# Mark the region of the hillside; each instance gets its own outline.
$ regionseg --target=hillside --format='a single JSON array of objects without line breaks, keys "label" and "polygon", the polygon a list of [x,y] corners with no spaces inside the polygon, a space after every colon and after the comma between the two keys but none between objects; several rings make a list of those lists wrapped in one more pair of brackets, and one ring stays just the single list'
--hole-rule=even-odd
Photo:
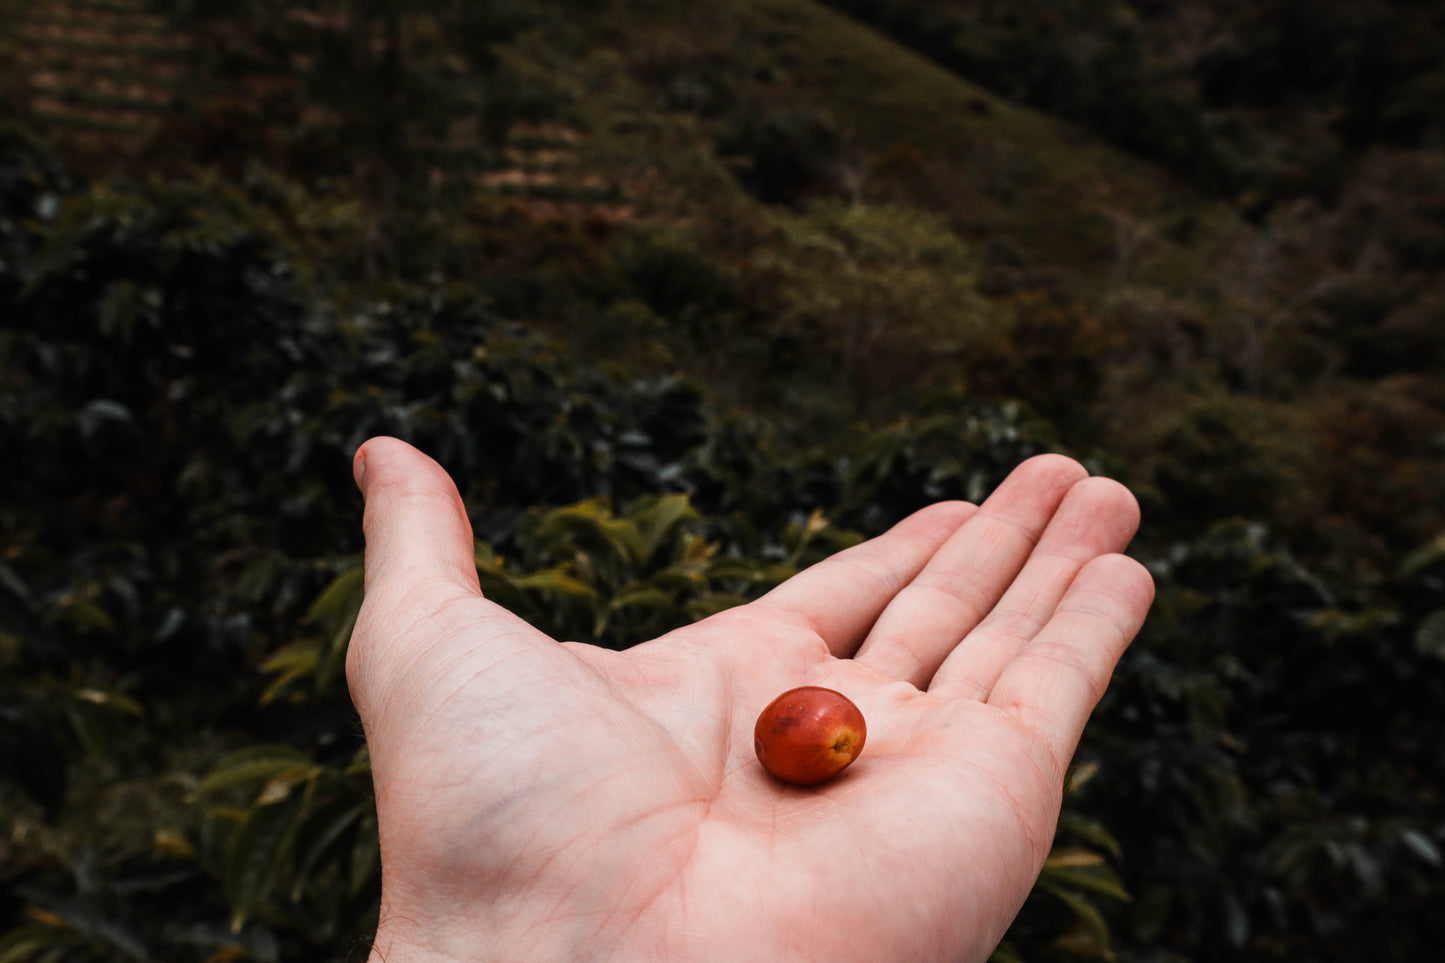
[{"label": "hillside", "polygon": [[[1027,454],[1064,450],[1136,490],[1146,518],[1134,551],[1156,576],[1159,602],[1086,735],[1047,874],[995,959],[1185,961],[1419,959],[1440,941],[1439,705],[1445,689],[1445,159],[1434,118],[1434,23],[1418,4],[1330,5],[1313,36],[1348,80],[1295,75],[1297,3],[1088,5],[740,0],[701,6],[650,0],[387,4],[57,0],[0,4],[0,445],[14,465],[0,496],[0,960],[298,960],[354,957],[376,914],[375,830],[367,767],[340,669],[359,598],[357,497],[345,469],[359,441],[379,431],[411,438],[461,479],[487,592],[555,635],[620,648],[741,601],[930,500],[981,497]],[[1397,56],[1375,103],[1358,65]],[[1411,25],[1417,40],[1393,54],[1378,25]]]},{"label": "hillside", "polygon": [[[818,203],[822,197],[930,211],[965,244],[973,288],[988,302],[992,340],[972,340],[947,351],[908,308],[870,306],[869,335],[821,329],[809,347],[833,370],[848,372],[849,337],[893,342],[900,357],[871,357],[867,407],[858,409],[859,386],[803,364],[785,374],[803,385],[786,403],[807,416],[807,397],[841,390],[850,414],[886,420],[918,404],[917,385],[1024,400],[1064,428],[1072,443],[1103,448],[1142,492],[1187,509],[1189,515],[1262,511],[1281,525],[1314,527],[1322,514],[1368,552],[1405,552],[1441,523],[1432,493],[1441,480],[1441,462],[1428,441],[1445,428],[1437,385],[1443,359],[1436,318],[1443,295],[1435,213],[1440,208],[1439,154],[1385,145],[1356,152],[1349,177],[1330,201],[1286,195],[1249,219],[1235,205],[1080,128],[998,98],[817,4],[743,4],[639,23],[626,37],[624,77],[611,54],[598,56],[600,73],[573,79],[574,105],[604,145],[592,163],[605,172],[609,157],[643,159],[674,192],[659,214],[686,222],[750,285],[779,237],[779,207],[759,208],[751,199]],[[739,366],[714,339],[690,354],[685,331],[673,350],[700,370],[721,356],[717,380],[726,396],[727,370]],[[1214,468],[1224,462],[1251,478],[1248,494],[1223,490]],[[785,305],[747,304],[763,329],[787,326]],[[1384,513],[1366,493],[1377,485],[1390,491]],[[648,116],[633,129],[615,110]],[[1385,453],[1385,439],[1415,439]],[[756,351],[749,338],[720,339]],[[630,172],[602,175],[623,184]],[[738,182],[752,197],[736,199]]]},{"label": "hillside", "polygon": [[[778,423],[837,431],[855,417],[883,423],[918,407],[921,389],[1023,400],[1064,429],[1069,444],[1106,453],[1167,519],[1173,502],[1218,518],[1256,505],[1289,529],[1329,516],[1353,553],[1405,552],[1443,521],[1431,493],[1442,480],[1441,459],[1427,441],[1445,429],[1436,377],[1445,361],[1435,317],[1441,305],[1438,154],[1390,145],[1355,149],[1329,200],[1254,192],[1247,211],[1082,127],[1001,98],[821,4],[740,2],[699,12],[640,3],[618,18],[512,11],[473,25],[506,45],[466,49],[417,22],[405,36],[406,79],[374,98],[371,121],[351,116],[305,50],[343,51],[357,28],[292,12],[268,20],[194,23],[197,40],[157,39],[156,21],[103,4],[88,43],[133,50],[131,67],[97,51],[83,72],[66,73],[56,51],[75,47],[63,25],[81,14],[31,14],[26,56],[38,129],[86,156],[94,122],[57,106],[92,101],[122,119],[144,103],[150,129],[134,119],[119,154],[136,171],[178,164],[263,165],[308,176],[314,196],[297,226],[339,216],[364,218],[362,249],[335,253],[372,279],[391,266],[417,278],[433,271],[487,278],[504,313],[544,323],[583,353],[688,368],[720,403],[784,413]],[[959,338],[939,334],[950,325],[905,304],[856,304],[817,318],[788,298],[773,267],[801,240],[793,214],[827,201],[927,212],[961,244],[955,271],[988,309],[988,323]],[[703,323],[631,317],[629,304],[549,300],[527,259],[553,256],[534,242],[592,245],[578,230],[644,259],[713,259],[698,275],[659,282],[708,288],[731,303],[650,305],[651,313],[716,314]],[[1251,476],[1249,495],[1222,491],[1211,470],[1225,460]],[[767,364],[769,387],[740,397],[729,372]],[[97,78],[130,78],[126,105],[96,100]],[[178,84],[170,51],[194,47],[191,80]],[[1366,491],[1386,484],[1390,510],[1374,511]],[[1378,450],[1385,439],[1418,439],[1395,453]],[[382,24],[363,25],[382,44]]]},{"label": "hillside", "polygon": [[[1008,358],[950,359],[969,388],[1023,398],[1061,423],[1108,439],[1104,446],[1144,472],[1132,478],[1143,487],[1163,486],[1197,513],[1210,504],[1239,506],[1215,481],[1192,482],[1169,459],[1206,478],[1221,459],[1255,475],[1266,513],[1283,522],[1366,512],[1358,538],[1389,531],[1396,552],[1440,523],[1430,505],[1441,467],[1426,441],[1440,433],[1438,312],[1442,296],[1438,235],[1441,155],[1387,144],[1357,149],[1332,200],[1284,195],[1251,223],[1231,204],[1195,191],[1184,178],[1110,148],[1086,132],[986,94],[818,6],[746,9],[744,27],[703,23],[698,37],[767,36],[781,79],[735,96],[738,103],[808,106],[829,124],[854,179],[845,188],[864,200],[901,200],[941,213],[971,245],[985,292],[1013,326]],[[1389,518],[1370,513],[1364,489],[1398,485]],[[705,49],[682,58],[689,65],[667,83],[688,83],[709,61]],[[1421,489],[1379,467],[1396,454],[1411,464],[1401,475],[1432,479]],[[1387,456],[1371,447],[1386,436],[1420,440]],[[723,76],[759,76],[756,64],[731,62]],[[981,372],[1009,372],[1002,385]],[[1411,515],[1403,526],[1396,513],[1406,504]]]}]

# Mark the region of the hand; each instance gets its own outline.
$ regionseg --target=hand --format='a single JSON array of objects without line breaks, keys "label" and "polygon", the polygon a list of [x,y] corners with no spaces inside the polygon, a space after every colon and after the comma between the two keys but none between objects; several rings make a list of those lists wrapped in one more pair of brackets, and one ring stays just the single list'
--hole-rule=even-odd
[{"label": "hand", "polygon": [[[372,960],[759,960],[985,960],[1023,903],[1049,849],[1060,805],[1063,777],[1087,718],[1152,601],[1152,581],[1141,566],[1120,554],[1137,527],[1138,508],[1128,491],[1060,456],[1039,456],[1021,465],[982,506],[941,502],[797,575],[762,598],[622,652],[551,639],[480,595],[471,532],[457,489],[439,465],[400,441],[379,437],[359,449],[354,470],[365,499],[366,597],[348,653],[348,680],[370,744],[382,846],[382,912]],[[837,688],[860,706],[869,725],[866,753],[836,781],[811,789],[790,788],[767,777],[754,756],[751,731],[758,713],[777,693],[804,683]]]}]

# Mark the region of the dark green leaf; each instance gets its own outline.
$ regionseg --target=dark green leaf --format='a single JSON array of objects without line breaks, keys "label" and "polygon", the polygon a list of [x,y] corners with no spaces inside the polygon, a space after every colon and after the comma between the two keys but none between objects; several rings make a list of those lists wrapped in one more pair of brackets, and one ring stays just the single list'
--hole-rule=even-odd
[{"label": "dark green leaf", "polygon": [[299,794],[291,794],[278,802],[253,807],[233,835],[227,856],[223,882],[231,915],[232,930],[237,933],[262,904],[284,873],[284,869],[294,857],[296,831],[304,809],[304,800]]},{"label": "dark green leaf", "polygon": [[1070,948],[1077,952],[1080,946],[1086,946],[1098,957],[1106,959],[1112,958],[1110,947],[1110,931],[1107,923],[1097,908],[1085,898],[1061,886],[1040,882],[1039,889],[1064,905],[1073,917],[1083,939],[1076,938],[1069,941]]},{"label": "dark green leaf", "polygon": [[350,854],[349,891],[353,897],[375,882],[380,872],[380,849],[377,823],[374,809],[369,808],[361,814],[357,824],[355,841]]},{"label": "dark green leaf", "polygon": [[196,785],[195,796],[203,798],[235,787],[267,782],[287,774],[310,770],[314,765],[311,759],[292,747],[276,745],[257,745],[240,750],[225,757]]},{"label": "dark green leaf", "polygon": [[1414,641],[1416,649],[1419,653],[1436,659],[1445,659],[1445,609],[1437,609],[1423,618],[1416,629]]},{"label": "dark green leaf", "polygon": [[298,902],[320,860],[336,847],[344,834],[358,824],[373,807],[371,800],[342,798],[329,805],[319,808],[307,815],[298,833],[296,869],[293,879],[291,899]]}]

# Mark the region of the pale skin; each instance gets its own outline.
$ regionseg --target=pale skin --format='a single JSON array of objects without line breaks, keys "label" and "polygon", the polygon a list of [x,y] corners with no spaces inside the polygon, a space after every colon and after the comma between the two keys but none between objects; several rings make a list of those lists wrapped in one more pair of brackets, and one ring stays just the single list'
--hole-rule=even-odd
[{"label": "pale skin", "polygon": [[[366,593],[346,669],[371,752],[382,845],[382,910],[372,961],[986,961],[1028,894],[1051,844],[1066,772],[1088,717],[1153,599],[1152,581],[1143,566],[1121,554],[1138,526],[1138,507],[1127,489],[1061,456],[1043,455],[1021,464],[983,504],[943,503],[924,508],[884,534],[808,568],[758,600],[621,652],[552,639],[481,595],[474,567],[472,533],[454,483],[434,461],[399,440],[378,437],[358,450],[354,471],[365,499]],[[866,752],[837,780],[807,790],[783,785],[762,771],[751,744],[755,717],[777,694],[800,684],[836,688],[857,703],[868,721]]]}]

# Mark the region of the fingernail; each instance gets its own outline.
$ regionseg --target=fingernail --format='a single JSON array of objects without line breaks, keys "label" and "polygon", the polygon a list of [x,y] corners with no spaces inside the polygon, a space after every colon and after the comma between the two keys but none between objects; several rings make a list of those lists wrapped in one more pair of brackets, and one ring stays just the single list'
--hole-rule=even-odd
[{"label": "fingernail", "polygon": [[358,487],[364,492],[365,490],[364,481],[366,469],[366,458],[364,446],[356,452],[353,461],[353,477]]}]

